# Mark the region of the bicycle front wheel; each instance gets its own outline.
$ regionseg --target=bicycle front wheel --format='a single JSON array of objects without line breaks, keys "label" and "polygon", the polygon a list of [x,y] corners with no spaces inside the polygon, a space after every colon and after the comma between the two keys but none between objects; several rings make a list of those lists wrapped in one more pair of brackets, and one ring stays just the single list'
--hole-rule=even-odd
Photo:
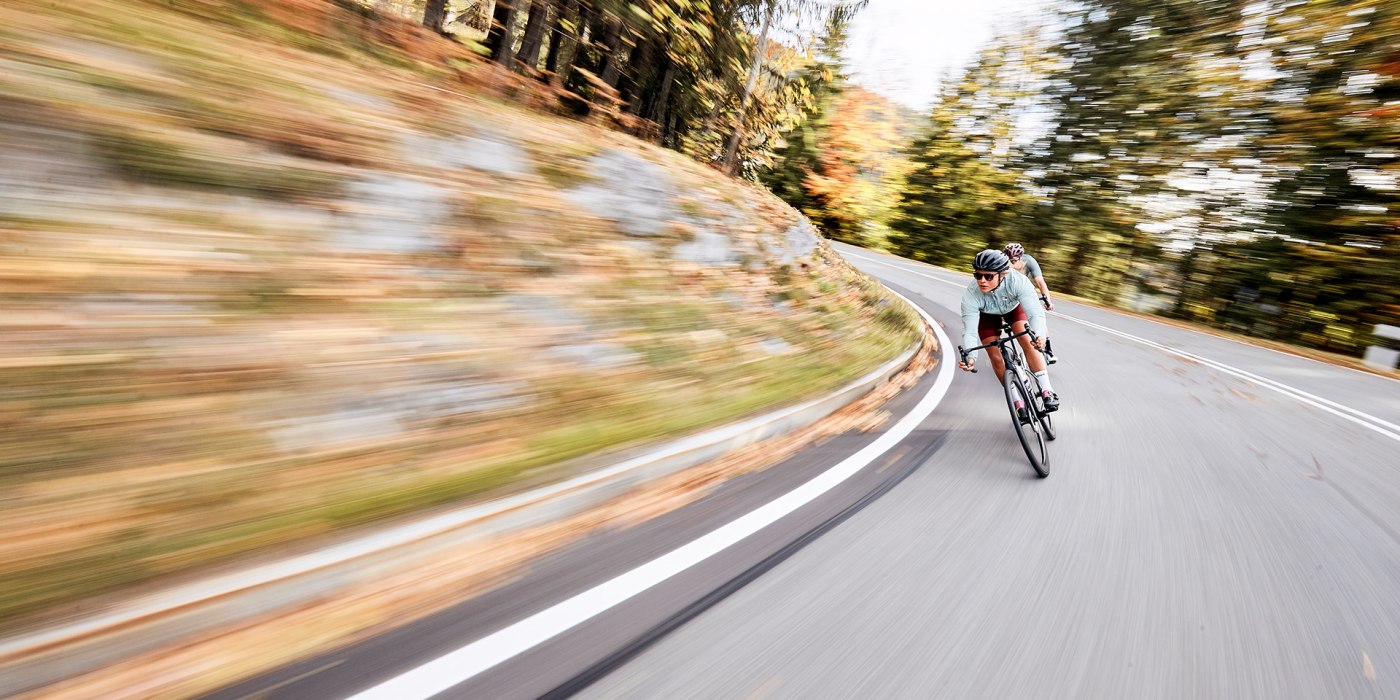
[{"label": "bicycle front wheel", "polygon": [[[1005,393],[1013,424],[1022,447],[1038,477],[1045,478],[1049,473],[1049,462],[1046,438],[1036,412],[1030,392],[1027,388],[1026,381],[1019,373],[1008,367],[1004,377]],[[1021,407],[1018,411],[1018,402]]]},{"label": "bicycle front wheel", "polygon": [[1032,391],[1034,403],[1034,408],[1044,435],[1048,441],[1056,440],[1056,433],[1051,412],[1047,411],[1044,404],[1043,391],[1038,379],[1032,375],[1030,387]]}]

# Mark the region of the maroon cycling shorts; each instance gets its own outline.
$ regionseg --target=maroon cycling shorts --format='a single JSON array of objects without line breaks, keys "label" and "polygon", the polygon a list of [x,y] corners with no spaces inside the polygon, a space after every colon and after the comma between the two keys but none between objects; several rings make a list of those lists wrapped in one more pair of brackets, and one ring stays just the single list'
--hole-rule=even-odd
[{"label": "maroon cycling shorts", "polygon": [[978,324],[978,337],[985,343],[998,337],[1003,318],[1014,327],[1015,323],[1028,321],[1026,314],[1022,307],[1019,305],[1006,314],[995,314],[981,313]]}]

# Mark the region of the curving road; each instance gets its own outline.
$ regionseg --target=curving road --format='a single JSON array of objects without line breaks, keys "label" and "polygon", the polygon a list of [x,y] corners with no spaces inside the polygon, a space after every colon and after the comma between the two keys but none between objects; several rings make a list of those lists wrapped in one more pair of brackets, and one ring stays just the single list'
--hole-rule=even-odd
[{"label": "curving road", "polygon": [[[1049,324],[1061,361],[1051,372],[1063,400],[1049,479],[1036,480],[1019,449],[989,372],[961,375],[923,430],[944,436],[944,444],[898,487],[580,693],[589,698],[1397,698],[1400,689],[1400,382],[1061,300]],[[957,303],[968,276],[843,246],[849,260],[912,297],[957,337]]]},{"label": "curving road", "polygon": [[[226,688],[211,698],[528,698],[576,694],[584,698],[1400,698],[1400,382],[1062,300],[1049,323],[1061,361],[1051,372],[1063,400],[1049,479],[1035,479],[1013,434],[992,373],[929,376],[888,406],[898,420],[871,434],[847,433],[773,467],[727,482],[709,497],[650,521],[592,537],[537,564],[520,580],[412,624]],[[961,325],[955,309],[968,276],[840,245],[850,260],[918,303],[955,338]],[[660,565],[791,497],[882,441],[893,446],[830,490],[693,562],[654,576]]]}]

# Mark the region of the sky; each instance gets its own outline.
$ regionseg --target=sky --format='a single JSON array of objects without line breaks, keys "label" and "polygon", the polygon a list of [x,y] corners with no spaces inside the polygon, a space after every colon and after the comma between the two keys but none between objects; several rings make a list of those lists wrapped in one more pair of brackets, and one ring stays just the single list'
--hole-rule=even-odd
[{"label": "sky", "polygon": [[1017,17],[1031,16],[1049,5],[1048,0],[870,0],[869,5],[857,15],[851,26],[847,55],[854,81],[907,106],[921,110],[931,105],[941,77],[966,66],[1001,27],[1009,26]]}]

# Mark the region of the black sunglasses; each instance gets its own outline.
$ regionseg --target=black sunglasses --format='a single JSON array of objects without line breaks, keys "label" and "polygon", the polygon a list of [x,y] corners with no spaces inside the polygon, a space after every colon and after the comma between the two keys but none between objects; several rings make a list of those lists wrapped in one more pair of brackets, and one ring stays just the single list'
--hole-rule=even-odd
[{"label": "black sunglasses", "polygon": [[980,280],[987,280],[989,281],[995,279],[1000,273],[993,272],[985,273],[978,272],[974,272],[973,275],[975,279]]}]

